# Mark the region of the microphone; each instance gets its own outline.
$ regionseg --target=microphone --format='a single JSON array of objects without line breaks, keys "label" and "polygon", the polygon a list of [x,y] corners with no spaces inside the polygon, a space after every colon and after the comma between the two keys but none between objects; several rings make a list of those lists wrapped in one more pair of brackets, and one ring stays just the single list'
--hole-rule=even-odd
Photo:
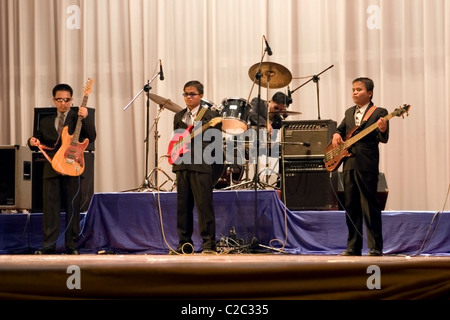
[{"label": "microphone", "polygon": [[160,75],[160,79],[161,81],[164,80],[164,75],[162,65],[161,58],[160,60],[160,73],[159,71]]},{"label": "microphone", "polygon": [[293,101],[292,98],[292,91],[291,93],[290,89],[288,85],[288,93],[287,97],[286,106],[289,107],[290,103],[291,105]]},{"label": "microphone", "polygon": [[266,45],[265,52],[266,50],[269,56],[273,55],[272,54],[272,51],[265,36],[263,35],[264,40]]}]

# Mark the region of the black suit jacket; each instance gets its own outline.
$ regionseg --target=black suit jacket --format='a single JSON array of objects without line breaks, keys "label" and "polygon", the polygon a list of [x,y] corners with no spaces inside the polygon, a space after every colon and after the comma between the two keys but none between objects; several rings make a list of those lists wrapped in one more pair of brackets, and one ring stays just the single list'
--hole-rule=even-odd
[{"label": "black suit jacket", "polygon": [[[39,128],[34,131],[33,136],[39,140],[41,144],[55,149],[47,151],[47,153],[52,159],[61,145],[61,138],[55,146],[58,139],[58,133],[55,127],[55,118],[57,117],[57,113],[53,116],[48,116],[40,120]],[[92,143],[96,138],[96,132],[94,120],[94,117],[89,113],[87,117],[83,119],[79,139],[82,143],[86,138]],[[65,119],[64,126],[67,126],[69,135],[73,135],[78,119],[78,107],[72,107],[69,111]],[[47,178],[59,175],[52,167],[50,162],[46,161],[44,168],[43,177]],[[40,151],[37,147],[29,147],[33,151]]]},{"label": "black suit jacket", "polygon": [[[189,151],[190,163],[183,162],[179,164],[173,164],[173,172],[180,170],[186,170],[210,173],[212,174],[214,169],[213,169],[212,165],[205,162],[205,157],[203,157],[203,152],[207,146],[213,143],[216,151],[221,153],[222,160],[223,162],[223,155],[221,129],[221,123],[213,127],[206,128],[201,135],[204,136],[208,130],[219,130],[215,133],[220,133],[220,141],[205,141],[202,138],[202,145],[201,149],[202,151],[201,164],[196,164],[194,160],[194,156],[199,156],[194,153]],[[183,122],[183,117],[189,109],[186,108],[176,113],[174,117],[173,127],[175,133],[179,133],[187,129],[188,126]],[[208,122],[213,118],[220,117],[220,113],[218,111],[207,109],[201,120],[202,126]],[[192,142],[191,140],[190,150],[196,150],[195,143],[198,141],[194,138]],[[187,155],[183,155],[184,158]],[[216,154],[214,152],[213,156]],[[200,136],[200,133],[197,135]]]},{"label": "black suit jacket", "polygon": [[[250,105],[251,107],[249,113],[249,121],[251,126],[266,127],[267,123],[268,105],[266,101],[261,99],[258,105],[258,98],[256,97],[252,99]],[[279,115],[274,115],[270,120],[273,129],[280,129],[282,126],[284,118]],[[259,112],[259,119],[258,116],[258,110]]]},{"label": "black suit jacket", "polygon": [[[349,150],[353,156],[344,159],[343,166],[343,170],[349,170],[354,169],[367,172],[378,173],[379,171],[379,143],[387,143],[389,136],[389,122],[387,122],[387,130],[383,133],[376,129],[352,145]],[[344,119],[337,128],[336,132],[340,134],[345,139],[350,131],[356,127],[354,117],[357,106],[352,106],[346,110]],[[385,108],[377,107],[367,121],[363,121],[360,125],[359,129],[354,132],[353,136],[357,135],[361,131],[378,121],[380,117],[387,116],[388,112]],[[374,103],[371,102],[365,112],[367,113]]]}]

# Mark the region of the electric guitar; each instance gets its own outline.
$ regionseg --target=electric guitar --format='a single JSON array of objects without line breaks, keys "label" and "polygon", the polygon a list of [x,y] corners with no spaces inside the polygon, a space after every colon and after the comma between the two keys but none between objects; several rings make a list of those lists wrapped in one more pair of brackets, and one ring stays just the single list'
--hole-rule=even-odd
[{"label": "electric guitar", "polygon": [[[75,176],[81,175],[85,170],[84,152],[89,143],[89,139],[85,139],[80,144],[79,139],[83,117],[79,115],[74,133],[71,135],[68,134],[68,126],[64,127],[61,132],[61,146],[52,159],[52,166],[54,170],[64,175]],[[81,107],[86,107],[89,93],[91,93],[94,80],[89,78],[84,88],[84,95]]]},{"label": "electric guitar", "polygon": [[180,156],[186,152],[190,151],[190,143],[193,138],[197,135],[205,130],[210,127],[216,126],[218,123],[222,122],[222,117],[215,117],[201,127],[193,131],[195,125],[191,125],[181,134],[175,134],[171,141],[169,142],[168,151],[168,158],[169,164],[173,165]]},{"label": "electric guitar", "polygon": [[[348,150],[350,147],[352,145],[376,129],[377,129],[377,124],[376,122],[371,125],[352,137],[353,133],[360,127],[358,126],[354,127],[347,135],[345,139],[344,138],[344,143],[339,145],[338,147],[334,148],[331,141],[325,149],[325,153],[324,160],[326,170],[330,172],[337,170],[344,158],[352,155]],[[405,112],[408,116],[408,113],[411,107],[410,105],[404,104],[404,105],[396,109],[391,113],[385,116],[384,118],[387,122],[390,119],[395,116],[403,116]]]}]

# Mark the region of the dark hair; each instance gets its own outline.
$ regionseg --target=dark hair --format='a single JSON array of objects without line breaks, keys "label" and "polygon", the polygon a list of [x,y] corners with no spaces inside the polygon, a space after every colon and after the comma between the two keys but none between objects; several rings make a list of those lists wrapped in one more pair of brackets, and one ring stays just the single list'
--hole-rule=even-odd
[{"label": "dark hair", "polygon": [[203,84],[198,81],[194,80],[188,82],[184,85],[183,89],[186,89],[188,87],[195,87],[197,90],[199,94],[203,94],[204,90]]},{"label": "dark hair", "polygon": [[[364,77],[360,77],[353,80],[352,84],[354,84],[356,82],[362,82],[365,86],[366,90],[369,92],[373,92],[374,88],[374,82],[370,78]],[[372,96],[373,96],[372,94],[371,98],[372,100]]]},{"label": "dark hair", "polygon": [[70,85],[66,84],[59,84],[54,87],[52,92],[54,97],[56,96],[56,92],[59,91],[65,91],[69,92],[71,97],[73,96],[73,90]]},{"label": "dark hair", "polygon": [[288,106],[287,99],[288,97],[282,92],[276,92],[273,96],[271,100],[277,104],[282,104]]}]

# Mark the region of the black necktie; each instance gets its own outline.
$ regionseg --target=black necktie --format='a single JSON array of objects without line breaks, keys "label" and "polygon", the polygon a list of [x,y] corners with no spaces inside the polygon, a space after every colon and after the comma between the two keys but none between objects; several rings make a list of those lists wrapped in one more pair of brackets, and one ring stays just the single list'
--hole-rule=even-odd
[{"label": "black necktie", "polygon": [[59,119],[58,122],[57,130],[58,134],[60,134],[64,125],[65,115],[64,113],[60,113]]}]

